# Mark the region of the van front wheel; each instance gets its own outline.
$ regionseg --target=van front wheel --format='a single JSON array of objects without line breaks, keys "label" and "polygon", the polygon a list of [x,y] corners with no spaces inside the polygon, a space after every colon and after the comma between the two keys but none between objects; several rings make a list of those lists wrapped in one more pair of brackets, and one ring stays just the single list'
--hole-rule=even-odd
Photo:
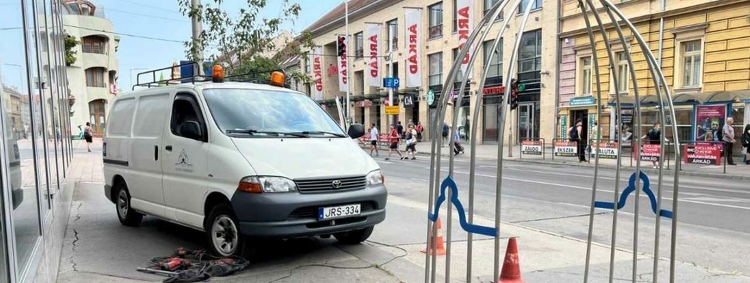
[{"label": "van front wheel", "polygon": [[224,257],[228,256],[237,255],[241,253],[244,242],[244,240],[240,232],[238,222],[230,206],[226,204],[222,204],[214,207],[210,213],[205,228],[207,235],[209,247],[213,254]]},{"label": "van front wheel", "polygon": [[340,243],[349,245],[358,244],[368,239],[374,230],[374,226],[370,226],[363,229],[350,231],[341,233],[334,234],[334,236]]},{"label": "van front wheel", "polygon": [[143,215],[133,210],[131,206],[131,200],[129,192],[127,186],[124,182],[118,182],[115,186],[115,190],[117,191],[116,208],[119,221],[124,225],[134,227],[139,225],[142,221]]}]

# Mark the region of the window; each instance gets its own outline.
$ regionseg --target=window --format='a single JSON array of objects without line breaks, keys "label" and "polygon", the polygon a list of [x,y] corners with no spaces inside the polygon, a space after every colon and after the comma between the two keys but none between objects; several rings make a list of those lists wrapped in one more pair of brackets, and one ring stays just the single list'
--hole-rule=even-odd
[{"label": "window", "polygon": [[429,69],[429,85],[432,86],[437,85],[441,85],[442,81],[442,52],[439,52],[428,55]]},{"label": "window", "polygon": [[452,16],[453,20],[452,21],[453,23],[452,32],[457,32],[457,18],[458,14],[457,5],[457,0],[453,0],[453,11]]},{"label": "window", "polygon": [[542,0],[522,0],[522,2],[519,8],[519,13],[523,13],[523,9],[528,5],[529,1],[533,1],[534,2],[531,6],[531,11],[542,8]]},{"label": "window", "polygon": [[[450,62],[451,66],[456,60],[458,56],[459,50],[458,48],[454,48],[452,51],[452,61]],[[457,74],[456,75],[456,81],[462,81],[463,79],[463,75],[460,69],[459,69]]]},{"label": "window", "polygon": [[526,32],[522,35],[521,44],[519,52],[519,78],[522,80],[540,80],[541,62],[541,57],[542,43],[541,30],[536,30],[538,31]]},{"label": "window", "polygon": [[437,38],[442,36],[443,17],[442,10],[442,1],[428,7],[429,13],[429,39]]},{"label": "window", "polygon": [[[176,95],[173,105],[170,125],[172,133],[177,136],[193,139],[202,140],[206,140],[205,132],[206,133],[204,120],[198,107],[196,100],[192,94],[180,94],[182,93]],[[188,133],[182,132],[187,128],[184,126],[190,123],[197,123],[198,129],[198,137],[190,137]]]},{"label": "window", "polygon": [[[484,0],[484,8],[483,15],[487,15],[487,14],[492,7],[493,6],[498,2],[500,2],[500,0]],[[501,11],[497,19],[497,21],[503,20],[503,12]]]},{"label": "window", "polygon": [[311,61],[313,57],[312,55],[306,57],[304,61],[305,74],[310,74],[311,72]]},{"label": "window", "polygon": [[[502,46],[503,42],[501,38],[495,50],[491,50],[494,40],[485,41],[483,45],[484,67],[489,69],[488,73],[487,78],[502,77]],[[494,55],[492,55],[492,60],[488,60],[490,56],[494,51]]]},{"label": "window", "polygon": [[693,40],[695,41],[683,42],[681,45],[683,69],[683,76],[682,87],[698,87],[701,85],[702,55],[702,40]]},{"label": "window", "polygon": [[387,31],[388,41],[388,45],[386,51],[393,50],[397,50],[398,48],[398,22],[397,18],[387,22],[386,24],[388,28]]},{"label": "window", "polygon": [[103,38],[96,36],[91,36],[82,38],[82,51],[85,53],[90,53],[105,54],[105,41]]},{"label": "window", "polygon": [[105,78],[105,72],[106,72],[104,68],[98,68],[94,67],[96,68],[90,68],[85,71],[86,77],[86,83],[87,87],[106,87]]},{"label": "window", "polygon": [[628,63],[626,55],[624,51],[619,51],[621,52],[616,52],[615,57],[617,61],[617,69],[615,74],[617,77],[617,88],[616,86],[617,93],[628,93],[629,89],[629,72]]},{"label": "window", "polygon": [[355,34],[355,59],[362,59],[363,57],[363,33],[361,32]]},{"label": "window", "polygon": [[581,57],[579,61],[580,79],[580,85],[578,89],[578,93],[582,95],[591,95],[592,93],[591,89],[592,89],[592,56],[587,56],[585,57]]}]

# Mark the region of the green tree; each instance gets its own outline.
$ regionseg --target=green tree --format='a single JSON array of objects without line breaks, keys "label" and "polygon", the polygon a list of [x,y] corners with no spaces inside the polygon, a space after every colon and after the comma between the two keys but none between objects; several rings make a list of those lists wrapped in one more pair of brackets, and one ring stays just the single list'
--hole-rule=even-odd
[{"label": "green tree", "polygon": [[[304,32],[295,38],[292,43],[283,43],[287,46],[275,46],[273,39],[280,31],[281,25],[288,22],[294,23],[302,9],[298,3],[291,3],[287,0],[273,0],[282,2],[282,7],[278,18],[261,18],[259,14],[267,7],[268,0],[247,0],[247,7],[239,9],[235,18],[220,7],[225,0],[204,0],[209,3],[203,3],[197,8],[192,8],[190,0],[178,0],[181,12],[191,18],[196,16],[203,25],[203,30],[198,39],[192,39],[185,42],[186,54],[190,60],[196,60],[195,56],[198,50],[205,50],[205,46],[215,47],[218,54],[211,55],[207,58],[217,63],[231,63],[232,55],[236,55],[239,65],[225,64],[225,70],[228,76],[251,73],[258,73],[280,68],[280,61],[287,56],[301,55],[305,56],[314,44],[310,32]],[[278,49],[283,47],[283,51],[270,58],[261,55]],[[262,78],[267,78],[268,74],[257,74]]]},{"label": "green tree", "polygon": [[67,66],[69,66],[73,64],[77,61],[76,55],[77,51],[73,50],[80,42],[74,37],[67,34],[66,33],[64,42],[65,54],[65,61]]}]

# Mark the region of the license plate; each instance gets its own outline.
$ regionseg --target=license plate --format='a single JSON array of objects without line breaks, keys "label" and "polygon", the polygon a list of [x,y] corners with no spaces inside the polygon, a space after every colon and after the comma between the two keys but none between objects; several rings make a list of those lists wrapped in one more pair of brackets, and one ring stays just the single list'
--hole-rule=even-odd
[{"label": "license plate", "polygon": [[324,220],[331,219],[342,218],[359,215],[360,213],[360,204],[351,204],[347,205],[332,207],[323,207],[319,208],[319,220]]}]

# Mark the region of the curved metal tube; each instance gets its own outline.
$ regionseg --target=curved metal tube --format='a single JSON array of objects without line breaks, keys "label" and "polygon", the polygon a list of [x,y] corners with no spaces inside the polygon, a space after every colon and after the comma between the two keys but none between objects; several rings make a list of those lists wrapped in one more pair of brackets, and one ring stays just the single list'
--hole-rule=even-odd
[{"label": "curved metal tube", "polygon": [[[672,214],[671,240],[670,265],[670,282],[675,282],[676,240],[677,221],[678,211],[679,178],[680,162],[675,162],[675,171],[673,185]],[[667,97],[667,103],[669,106],[670,115],[673,119],[672,128],[673,132],[675,156],[676,160],[680,160],[679,135],[677,131],[677,126],[674,120],[676,116],[672,94],[667,85],[665,77],[661,69],[657,68],[653,68],[652,73],[656,78],[658,74],[658,78],[665,89]],[[625,18],[624,14],[615,6],[610,3],[603,3],[607,9],[614,13],[625,22],[631,30],[637,30],[631,22]],[[642,49],[649,50],[648,46],[642,36],[638,33],[634,33],[636,39]],[[649,62],[655,66],[657,66],[655,58],[650,52],[644,52]]]}]

